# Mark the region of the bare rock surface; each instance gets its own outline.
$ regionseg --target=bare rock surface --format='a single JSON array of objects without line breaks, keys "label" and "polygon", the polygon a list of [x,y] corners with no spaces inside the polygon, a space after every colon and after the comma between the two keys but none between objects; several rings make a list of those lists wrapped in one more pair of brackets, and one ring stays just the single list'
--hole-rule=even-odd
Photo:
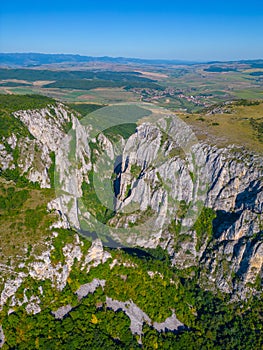
[{"label": "bare rock surface", "polygon": [[111,299],[113,298],[106,297],[106,304],[108,308],[113,310],[116,312],[120,310],[124,312],[130,319],[131,322],[130,327],[132,334],[136,334],[140,336],[140,338],[143,333],[142,329],[144,322],[151,326],[152,325],[157,331],[162,332],[169,330],[170,331],[176,331],[181,330],[185,328],[184,324],[179,321],[176,317],[175,313],[173,312],[172,316],[168,317],[165,321],[161,323],[153,322],[148,315],[139,308],[132,300],[123,302],[116,300]]},{"label": "bare rock surface", "polygon": [[5,338],[3,330],[2,325],[0,325],[0,348],[2,348],[5,342]]},{"label": "bare rock surface", "polygon": [[59,308],[55,311],[52,312],[52,313],[56,319],[63,319],[63,317],[67,315],[72,309],[72,307],[69,303],[68,305],[63,306]]},{"label": "bare rock surface", "polygon": [[151,324],[151,320],[148,315],[141,310],[137,305],[133,303],[133,301],[122,302],[117,300],[113,300],[112,298],[106,297],[106,303],[107,307],[111,309],[116,312],[116,311],[121,310],[129,317],[131,322],[130,327],[132,334],[135,334],[142,335],[142,329],[143,325],[145,322],[149,324]]},{"label": "bare rock surface", "polygon": [[91,267],[95,267],[102,263],[105,263],[110,257],[111,259],[111,254],[103,249],[102,241],[99,239],[95,239],[97,240],[93,241],[88,253],[85,258],[84,263],[82,267],[87,269],[88,273]]},{"label": "bare rock surface", "polygon": [[155,322],[154,321],[153,326],[157,331],[162,332],[160,331],[164,332],[168,330],[171,331],[175,331],[180,330],[185,328],[184,324],[179,321],[176,316],[174,312],[172,315],[173,316],[168,317],[164,322],[159,323]]},{"label": "bare rock surface", "polygon": [[80,300],[85,297],[90,293],[92,293],[93,294],[97,288],[101,286],[103,289],[107,280],[101,280],[96,278],[91,281],[93,282],[87,283],[85,284],[80,286],[78,290],[76,292],[77,295],[79,300]]}]

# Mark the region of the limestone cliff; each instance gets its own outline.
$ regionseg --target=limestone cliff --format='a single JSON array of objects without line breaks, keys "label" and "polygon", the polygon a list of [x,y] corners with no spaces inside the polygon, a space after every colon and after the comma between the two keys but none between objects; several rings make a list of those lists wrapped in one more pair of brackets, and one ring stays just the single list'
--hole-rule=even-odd
[{"label": "limestone cliff", "polygon": [[[143,234],[136,237],[135,244],[146,247],[155,247],[159,245],[168,250],[171,257],[172,264],[181,269],[197,265],[200,269],[200,282],[204,288],[218,289],[224,292],[233,293],[244,298],[256,280],[262,280],[263,248],[262,237],[263,181],[262,157],[248,153],[244,149],[231,146],[221,149],[204,144],[194,145],[189,154],[183,153],[168,139],[162,142],[162,131],[146,123],[139,126],[135,134],[130,137],[125,146],[122,157],[121,170],[119,174],[119,192],[116,205],[119,210],[136,202],[141,211],[119,215],[111,219],[112,223],[124,226],[138,222],[146,209],[151,207],[154,220],[150,236]],[[203,221],[207,221],[207,226],[203,225]],[[160,158],[164,153],[165,157]]]},{"label": "limestone cliff", "polygon": [[[185,127],[175,118],[162,118],[156,123],[145,122],[139,125],[134,133],[125,142],[122,137],[118,148],[112,140],[101,132],[95,140],[90,137],[91,126],[80,122],[76,116],[64,105],[59,103],[40,110],[22,111],[15,112],[14,116],[20,120],[28,130],[28,135],[24,136],[13,134],[7,139],[2,140],[0,151],[0,165],[3,170],[16,168],[32,182],[38,182],[41,187],[50,187],[52,183],[49,170],[54,164],[53,153],[56,163],[56,174],[58,183],[56,197],[48,206],[48,210],[55,210],[60,218],[53,227],[82,229],[80,218],[91,223],[90,228],[95,228],[88,208],[81,208],[82,186],[84,182],[90,183],[88,174],[92,171],[112,181],[111,175],[115,172],[114,185],[115,197],[113,203],[113,215],[102,228],[115,242],[132,246],[154,248],[160,246],[168,251],[172,264],[180,269],[198,267],[200,283],[204,288],[226,292],[242,298],[255,291],[257,282],[262,280],[263,249],[262,238],[263,179],[262,158],[232,146],[222,149],[189,141]],[[48,256],[42,256],[42,261],[31,266],[30,275],[35,278],[45,270],[46,277],[52,280],[58,278],[57,272],[49,269],[50,262]],[[103,152],[106,156],[106,173],[101,172],[99,161],[91,163],[95,151],[103,161]],[[61,266],[57,269],[62,269],[64,277],[57,282],[61,289],[65,285],[69,266]],[[97,142],[97,149],[93,149],[93,156],[90,147],[91,140]],[[17,280],[18,285],[24,277],[22,271]],[[68,261],[78,257],[69,253]],[[8,292],[3,293],[3,302]],[[18,155],[12,151],[19,149]]]},{"label": "limestone cliff", "polygon": [[[24,125],[24,132],[13,132],[0,140],[0,167],[2,175],[7,179],[5,186],[19,175],[25,181],[29,181],[42,188],[54,188],[55,196],[47,205],[47,212],[56,212],[56,219],[50,227],[50,234],[41,240],[41,253],[29,247],[25,247],[25,256],[19,258],[18,266],[0,264],[3,275],[0,296],[0,310],[9,315],[23,308],[28,315],[38,314],[45,309],[51,288],[55,295],[51,301],[52,316],[60,321],[90,294],[101,288],[104,294],[105,300],[96,304],[96,308],[104,307],[116,311],[122,310],[130,319],[130,331],[141,341],[144,325],[147,324],[159,332],[185,330],[187,324],[182,313],[178,319],[175,308],[168,307],[161,318],[150,317],[133,299],[118,299],[118,291],[112,291],[110,278],[119,278],[124,286],[132,270],[136,270],[149,284],[176,289],[180,282],[178,277],[165,275],[157,271],[144,271],[134,262],[118,254],[118,248],[111,252],[103,247],[102,238],[105,246],[140,248],[163,248],[169,255],[169,272],[172,266],[195,278],[200,286],[215,293],[224,292],[231,296],[232,301],[258,294],[262,287],[263,245],[262,240],[263,228],[263,179],[262,156],[250,153],[233,145],[221,148],[198,142],[186,125],[172,116],[159,118],[157,122],[143,121],[138,125],[135,132],[126,139],[119,135],[111,137],[105,131],[91,136],[92,125],[81,122],[69,108],[58,102],[39,110],[17,111],[12,115]],[[76,231],[67,243],[61,239],[60,235],[72,233],[71,228]],[[86,246],[82,234],[93,237],[92,245]],[[0,348],[6,339],[0,324]],[[188,313],[197,316],[192,306],[187,304]],[[67,288],[71,289],[71,299],[67,303]],[[56,293],[65,292],[61,303]],[[71,279],[79,275],[86,283]],[[82,196],[91,196],[91,200],[86,203]],[[103,214],[96,216],[96,210]],[[92,322],[98,322],[95,316]]]}]

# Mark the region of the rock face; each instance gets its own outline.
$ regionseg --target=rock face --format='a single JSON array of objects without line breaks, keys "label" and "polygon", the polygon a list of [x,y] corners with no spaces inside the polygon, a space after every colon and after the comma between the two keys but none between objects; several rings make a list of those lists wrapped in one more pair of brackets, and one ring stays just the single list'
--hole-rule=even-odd
[{"label": "rock face", "polygon": [[[262,287],[263,245],[263,177],[262,158],[232,146],[220,149],[204,144],[197,144],[182,124],[176,119],[164,118],[153,124],[146,122],[138,126],[136,132],[126,140],[121,137],[120,146],[116,148],[112,140],[101,133],[97,138],[100,149],[96,154],[101,161],[103,152],[107,154],[105,178],[111,179],[110,174],[114,171],[114,183],[113,214],[101,227],[117,245],[153,248],[160,246],[168,252],[172,264],[179,269],[189,268],[193,271],[198,270],[199,284],[205,289],[230,293],[233,298],[245,299]],[[91,221],[91,216],[87,208],[81,213],[80,201],[83,182],[89,183],[88,172],[93,171],[103,177],[98,163],[92,164],[92,154],[89,144],[91,127],[83,125],[62,103],[39,110],[14,112],[14,116],[24,123],[29,133],[21,136],[14,133],[7,138],[0,140],[0,167],[3,171],[18,169],[21,175],[45,188],[51,187],[52,183],[49,171],[55,161],[59,186],[56,190],[56,198],[48,204],[48,210],[57,212],[59,219],[52,227],[53,238],[57,235],[56,228],[68,228],[82,229],[81,217]],[[76,234],[73,242],[62,245],[62,261],[52,261],[53,246],[52,241],[46,241],[44,251],[20,266],[11,278],[6,278],[0,297],[0,310],[7,304],[11,313],[22,305],[28,314],[41,313],[41,300],[45,297],[42,289],[29,296],[26,289],[22,293],[16,293],[29,276],[34,280],[42,281],[49,280],[53,288],[62,291],[67,284],[75,261],[82,272],[89,274],[91,268],[104,264],[113,256],[103,248],[101,239],[95,239],[90,248],[83,253],[83,243]],[[160,331],[177,331],[186,327],[176,318],[175,311],[162,323],[155,322],[131,300],[123,302],[106,296],[106,307],[115,311],[122,310],[131,320],[130,328],[133,334],[142,335],[144,322]],[[108,281],[96,278],[75,290],[79,301],[100,287],[104,288]],[[72,305],[67,304],[52,312],[56,319],[61,319],[72,310]],[[134,263],[113,259],[107,267],[112,270],[116,264],[135,269]],[[0,348],[6,339],[0,325]],[[157,272],[148,271],[149,276],[153,278]],[[120,274],[120,278],[125,282],[128,276]],[[11,271],[11,267],[3,266]]]},{"label": "rock face", "polygon": [[[24,124],[26,132],[26,136],[13,133],[9,138],[0,140],[0,168],[3,170],[9,169],[11,170],[18,169],[20,174],[24,176],[30,181],[35,183],[39,183],[41,188],[50,188],[53,181],[57,181],[60,185],[57,189],[57,198],[49,204],[49,210],[56,210],[59,214],[61,219],[54,227],[70,228],[69,221],[72,226],[78,229],[79,227],[77,198],[82,197],[82,191],[81,186],[83,181],[87,179],[87,174],[91,169],[89,141],[89,126],[86,127],[81,124],[76,116],[65,106],[60,103],[56,103],[39,110],[22,110],[13,113],[13,116]],[[56,175],[55,179],[51,178],[49,171],[55,165]]]},{"label": "rock face", "polygon": [[46,146],[53,151],[56,151],[65,132],[63,129],[63,125],[68,122],[70,122],[71,117],[65,109],[64,105],[58,104],[57,106],[46,108],[39,110],[30,110],[14,112],[14,116],[19,119],[25,124],[28,129],[30,133],[35,139],[40,140],[42,144]]},{"label": "rock face", "polygon": [[85,267],[87,270],[88,273],[91,267],[95,267],[102,263],[104,263],[112,256],[108,252],[103,250],[103,246],[101,240],[97,239],[94,241],[93,242],[91,247],[88,251],[88,253],[85,258],[84,263],[82,268],[84,269]]},{"label": "rock face", "polygon": [[0,142],[0,166],[4,170],[18,168],[21,174],[33,182],[38,182],[42,188],[46,188],[50,187],[50,179],[48,171],[52,163],[51,152],[57,152],[60,141],[65,134],[66,126],[71,124],[74,117],[64,106],[58,103],[39,110],[22,110],[13,113],[13,116],[24,124],[26,131],[24,135],[18,132],[17,134],[13,133],[8,139],[3,138]]},{"label": "rock face", "polygon": [[[43,289],[39,290],[39,296],[33,295],[28,299],[25,288],[22,300],[16,298],[16,292],[23,282],[27,280],[29,276],[35,280],[43,281],[46,280],[50,280],[53,288],[55,288],[59,291],[62,291],[65,287],[74,263],[76,261],[80,263],[80,269],[89,271],[92,266],[95,267],[106,262],[111,256],[108,252],[104,251],[101,241],[96,240],[85,255],[83,254],[82,249],[83,243],[76,233],[74,242],[70,244],[66,244],[62,247],[62,251],[65,262],[63,263],[60,261],[55,264],[55,263],[51,261],[51,255],[54,248],[52,242],[46,243],[46,250],[39,256],[34,258],[34,262],[21,266],[22,270],[27,270],[27,273],[23,272],[16,273],[16,277],[8,279],[5,284],[0,296],[0,312],[7,302],[11,308],[18,306],[25,305],[25,308],[28,314],[35,314],[41,311],[41,299],[43,296]],[[100,286],[104,288],[106,281],[97,279],[95,278],[92,282],[82,285],[76,292],[76,294],[80,300],[88,294],[93,293]]]},{"label": "rock face", "polygon": [[[143,235],[135,241],[136,245],[153,248],[159,245],[168,250],[173,264],[179,268],[194,266],[201,266],[201,273],[200,282],[204,287],[229,293],[234,293],[240,297],[244,297],[249,290],[248,284],[254,284],[257,278],[262,279],[263,245],[262,241],[263,203],[263,183],[262,158],[231,146],[224,149],[218,149],[204,144],[194,145],[189,154],[176,153],[176,147],[171,140],[162,141],[162,132],[154,126],[142,124],[126,143],[123,154],[122,168],[119,177],[119,191],[117,205],[118,209],[124,208],[133,202],[139,207],[140,211],[111,219],[114,224],[126,226],[141,221],[141,215],[147,208],[151,208],[156,215],[148,237],[142,229]],[[202,227],[199,217],[203,220],[210,220],[211,232],[198,232],[197,222]],[[212,219],[202,216],[201,208],[211,208],[214,214]],[[150,222],[146,220],[148,227]],[[144,226],[140,224],[140,230]]]},{"label": "rock face", "polygon": [[[138,126],[136,132],[125,141],[121,141],[121,153],[116,154],[113,141],[101,133],[97,139],[101,149],[107,154],[106,166],[111,172],[115,171],[114,189],[115,193],[114,204],[115,215],[102,228],[107,230],[113,240],[125,245],[154,248],[160,246],[168,251],[173,265],[180,269],[188,267],[200,267],[200,284],[205,288],[231,293],[238,297],[246,298],[247,293],[255,292],[255,285],[262,281],[263,246],[262,239],[263,182],[262,157],[250,154],[233,146],[221,149],[203,144],[197,144],[185,126],[176,119],[170,117],[161,119],[155,124],[145,122]],[[20,173],[43,188],[52,186],[49,171],[55,160],[59,185],[55,199],[47,205],[49,210],[55,210],[59,215],[59,219],[54,228],[74,228],[81,229],[79,200],[82,196],[82,185],[84,181],[89,183],[88,173],[92,170],[96,173],[100,171],[98,163],[92,164],[91,150],[89,144],[91,127],[83,124],[61,103],[39,110],[14,112],[14,116],[21,121],[29,132],[23,136],[14,134],[0,141],[0,169],[19,169]],[[51,263],[50,249],[43,253],[37,261],[31,263],[29,273],[32,278],[41,279],[50,279],[55,287],[61,290],[65,285],[74,260],[82,260],[80,245],[77,241],[75,245],[64,246],[65,263],[61,262],[54,267]],[[82,268],[89,272],[90,267],[103,263],[110,257],[110,253],[104,251],[100,240],[95,241],[85,257]],[[23,272],[13,281],[7,281],[1,296],[1,305],[14,294],[24,277]],[[91,221],[87,207],[82,216]],[[115,164],[110,170],[109,161]],[[32,306],[29,310],[38,310]],[[19,155],[14,151],[19,148]]]}]

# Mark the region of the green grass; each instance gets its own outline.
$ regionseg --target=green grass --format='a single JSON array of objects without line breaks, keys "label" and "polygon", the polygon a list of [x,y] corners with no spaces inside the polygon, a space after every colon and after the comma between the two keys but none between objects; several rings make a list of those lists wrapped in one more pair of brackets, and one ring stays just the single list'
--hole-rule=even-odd
[{"label": "green grass", "polygon": [[133,92],[124,90],[123,88],[101,88],[99,89],[93,89],[82,93],[79,97],[75,99],[75,103],[76,101],[83,102],[90,102],[100,104],[111,104],[127,102],[134,102],[139,101],[139,96],[134,94]]},{"label": "green grass", "polygon": [[[85,125],[93,125],[94,129],[91,134],[97,134],[97,130],[104,130],[115,127],[114,128],[118,127],[121,132],[126,128],[121,126],[122,124],[131,125],[136,123],[137,121],[146,116],[151,115],[150,111],[142,108],[135,105],[123,104],[125,105],[119,105],[106,107],[102,109],[99,109],[86,117],[88,118],[83,118],[81,122]],[[116,131],[113,132],[116,133]]]},{"label": "green grass", "polygon": [[220,147],[223,147],[234,144],[238,146],[245,147],[247,150],[259,153],[263,153],[263,143],[260,141],[261,137],[260,124],[262,120],[263,112],[263,102],[259,101],[246,101],[242,100],[226,106],[220,106],[225,113],[208,115],[202,113],[192,114],[182,114],[180,115],[185,122],[190,125],[198,138],[198,139]]},{"label": "green grass", "polygon": [[105,105],[100,104],[88,103],[70,103],[68,104],[70,108],[76,111],[80,114],[81,118],[86,116],[86,115],[95,111],[100,108],[104,107]]},{"label": "green grass", "polygon": [[261,119],[255,120],[252,118],[250,119],[250,123],[252,127],[255,131],[258,139],[260,142],[263,142],[263,116]]},{"label": "green grass", "polygon": [[[38,245],[51,233],[49,229],[50,224],[56,219],[52,214],[48,214],[46,207],[47,203],[54,197],[54,191],[49,189],[35,189],[28,187],[18,188],[13,182],[8,182],[0,176],[0,238],[1,242],[0,263],[8,263],[9,258],[16,262],[18,263],[24,255],[25,250],[31,245]],[[20,258],[16,261],[16,256],[20,255]]]},{"label": "green grass", "polygon": [[7,82],[4,82],[0,83],[0,86],[3,87],[16,87],[20,86],[18,87],[23,86],[30,86],[32,85],[28,83],[24,83],[18,82],[11,81]]},{"label": "green grass", "polygon": [[134,102],[139,101],[139,97],[132,92],[124,90],[123,88],[105,88],[86,90],[58,89],[60,88],[44,88],[40,86],[33,86],[29,88],[17,87],[0,87],[0,94],[4,94],[8,91],[12,94],[18,94],[22,95],[31,94],[40,94],[45,96],[49,96],[55,99],[69,103],[84,103],[99,104],[103,105],[107,104],[127,102]]},{"label": "green grass", "polygon": [[135,123],[128,123],[126,124],[122,124],[114,126],[111,127],[103,131],[103,132],[107,138],[108,137],[111,140],[118,140],[121,135],[124,139],[128,139],[135,131],[137,126]]},{"label": "green grass", "polygon": [[238,98],[245,99],[263,99],[263,93],[262,91],[258,91],[253,89],[245,89],[243,90],[236,90],[231,93],[234,96]]},{"label": "green grass", "polygon": [[122,82],[118,82],[105,80],[87,80],[81,79],[83,80],[67,80],[55,81],[57,82],[47,84],[42,87],[47,88],[54,88],[67,89],[88,90],[98,88],[103,88],[108,87],[106,88],[118,87],[122,87],[123,83]]}]

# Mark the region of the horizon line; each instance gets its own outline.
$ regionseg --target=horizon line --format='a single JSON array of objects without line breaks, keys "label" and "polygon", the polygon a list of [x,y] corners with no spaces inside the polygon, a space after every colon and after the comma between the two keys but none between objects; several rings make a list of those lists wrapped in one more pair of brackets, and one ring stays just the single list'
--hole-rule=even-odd
[{"label": "horizon line", "polygon": [[103,58],[120,59],[133,60],[156,61],[177,62],[200,63],[215,63],[220,62],[224,63],[231,62],[248,61],[259,60],[263,60],[263,58],[255,57],[257,58],[249,58],[229,59],[224,59],[226,60],[218,59],[205,59],[201,60],[197,59],[195,60],[175,58],[152,58],[140,57],[116,56],[102,55],[96,56],[98,55],[92,55],[77,53],[54,52],[50,53],[46,52],[29,52],[31,51],[25,52],[1,52],[0,50],[0,55],[28,55],[32,54],[43,55],[54,55],[75,56],[89,58]]}]

